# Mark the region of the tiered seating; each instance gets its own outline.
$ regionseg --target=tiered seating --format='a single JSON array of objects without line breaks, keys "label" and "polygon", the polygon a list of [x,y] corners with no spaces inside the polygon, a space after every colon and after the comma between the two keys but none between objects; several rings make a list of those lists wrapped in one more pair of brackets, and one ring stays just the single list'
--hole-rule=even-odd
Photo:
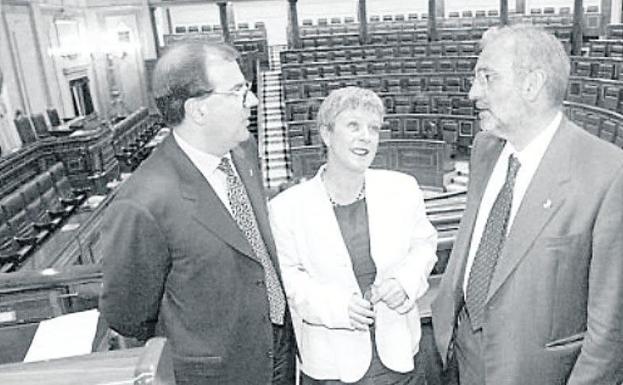
[{"label": "tiered seating", "polygon": [[[244,23],[239,24],[237,29],[230,30],[232,43],[238,51],[242,53],[244,57],[251,56],[259,59],[264,68],[268,66],[268,47],[266,30],[263,23],[257,22],[254,29],[249,29],[248,24]],[[206,25],[201,26],[201,31],[198,26],[175,26],[175,34],[164,35],[164,40],[166,45],[173,44],[178,41],[190,39],[195,39],[213,41],[223,40],[221,25],[210,26]]]},{"label": "tiered seating", "polygon": [[118,161],[122,172],[126,172],[134,170],[141,162],[149,156],[153,147],[149,146],[148,144],[162,126],[159,122],[153,122],[147,118],[148,114],[148,109],[142,109],[135,112],[122,121],[117,123],[113,128],[114,135],[112,141],[113,152]]},{"label": "tiered seating", "polygon": [[[612,57],[611,53],[612,45],[605,44],[613,41],[598,40],[591,42],[591,57],[572,57],[571,66],[571,73],[565,105],[570,118],[593,134],[622,148],[623,148],[623,97],[622,93],[623,87],[623,59],[618,57]],[[616,35],[619,30],[619,26],[608,27],[609,34]],[[595,55],[604,55],[599,58]]]},{"label": "tiered seating", "polygon": [[[427,26],[427,20],[410,19],[405,21],[403,16],[394,20],[387,16],[382,20],[372,17],[368,25],[368,33],[372,44],[393,44],[401,42],[428,41]],[[476,17],[472,17],[471,11],[463,11],[463,18],[453,17],[438,20],[437,34],[440,40],[456,41],[471,40],[479,40],[486,29],[500,23],[496,12],[487,12],[481,10],[476,12]],[[329,46],[354,45],[359,44],[358,23],[335,23],[327,24],[319,21],[315,27],[308,19],[300,28],[302,47],[307,48]],[[548,12],[542,16],[534,17],[512,16],[513,21],[533,22],[542,26],[564,41],[568,41],[571,35],[572,18],[568,16],[556,16]]]},{"label": "tiered seating", "polygon": [[6,196],[0,200],[0,214],[2,218],[2,226],[0,226],[0,271],[4,272],[14,270],[40,245],[61,225],[62,221],[71,215],[77,206],[86,200],[86,191],[73,189],[70,184],[63,163],[57,163],[48,170]]}]

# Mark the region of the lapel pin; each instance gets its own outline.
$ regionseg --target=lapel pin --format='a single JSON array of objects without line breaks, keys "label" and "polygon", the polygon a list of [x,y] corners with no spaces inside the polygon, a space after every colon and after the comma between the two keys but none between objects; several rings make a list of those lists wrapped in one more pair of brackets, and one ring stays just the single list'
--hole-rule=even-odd
[{"label": "lapel pin", "polygon": [[547,199],[543,204],[543,208],[545,209],[549,209],[552,205],[552,201],[549,199]]}]

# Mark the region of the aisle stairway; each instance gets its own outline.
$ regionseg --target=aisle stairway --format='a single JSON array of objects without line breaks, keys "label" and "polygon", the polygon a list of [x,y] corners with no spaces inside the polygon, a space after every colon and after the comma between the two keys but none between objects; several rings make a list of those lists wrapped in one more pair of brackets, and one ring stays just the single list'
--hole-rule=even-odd
[{"label": "aisle stairway", "polygon": [[258,112],[259,123],[258,132],[259,151],[261,159],[265,186],[271,189],[276,189],[280,185],[290,180],[291,176],[288,153],[287,129],[284,117],[285,107],[282,92],[279,53],[282,47],[270,47],[270,70],[260,73],[261,91],[259,97],[261,101]]}]

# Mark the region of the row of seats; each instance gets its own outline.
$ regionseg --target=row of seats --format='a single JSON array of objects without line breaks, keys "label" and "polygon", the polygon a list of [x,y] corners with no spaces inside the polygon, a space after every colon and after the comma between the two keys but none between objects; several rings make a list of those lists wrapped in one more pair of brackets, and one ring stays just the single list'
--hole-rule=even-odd
[{"label": "row of seats", "polygon": [[[238,23],[237,29],[232,24],[230,32],[235,36],[253,37],[261,37],[262,31],[265,37],[265,24],[262,22],[256,22],[254,25],[254,29],[250,29],[248,23]],[[218,24],[211,25],[207,24],[201,25],[176,25],[174,28],[174,33],[178,34],[193,33],[204,33],[215,32],[222,33],[222,26]]]},{"label": "row of seats", "polygon": [[296,64],[323,63],[330,61],[346,60],[351,61],[406,57],[473,56],[475,56],[478,49],[478,43],[475,41],[465,41],[461,43],[451,42],[417,43],[401,44],[374,44],[359,46],[345,46],[338,48],[326,48],[285,50],[280,53],[280,60],[283,68],[291,64]]},{"label": "row of seats", "polygon": [[623,113],[623,82],[593,78],[571,77],[569,83],[566,100],[591,106],[600,107],[614,112]]},{"label": "row of seats", "polygon": [[315,80],[321,78],[330,78],[370,74],[427,73],[449,73],[454,72],[469,73],[473,71],[477,60],[476,56],[456,57],[407,57],[397,58],[375,59],[362,59],[358,61],[342,60],[335,60],[322,63],[312,63],[301,65],[290,65],[281,67],[284,81],[299,80]]},{"label": "row of seats", "polygon": [[602,109],[598,107],[587,106],[579,103],[569,102],[565,102],[565,108],[567,112],[567,116],[576,123],[592,134],[601,138],[623,149],[623,115]]},{"label": "row of seats", "polygon": [[62,163],[56,163],[52,167],[4,198],[0,202],[0,271],[5,272],[15,270],[41,243],[61,225],[63,220],[72,214],[77,207],[86,199],[86,191],[77,191],[72,188]]},{"label": "row of seats", "polygon": [[611,58],[571,57],[571,75],[583,77],[599,78],[613,80],[623,80],[623,60],[616,58]]},{"label": "row of seats", "polygon": [[601,39],[591,41],[589,45],[589,56],[594,57],[614,57],[619,58],[623,57],[623,40],[611,40]]},{"label": "row of seats", "polygon": [[380,92],[400,93],[409,92],[468,92],[471,87],[472,72],[467,73],[453,72],[455,73],[409,74],[404,73],[396,74],[381,74],[363,75],[330,79],[317,79],[313,81],[289,81],[284,84],[284,92],[285,100],[298,99],[304,99],[312,97],[324,97],[332,90],[348,86],[357,86],[374,90]]},{"label": "row of seats", "polygon": [[[407,114],[411,113],[424,114],[437,114],[454,115],[473,116],[475,109],[474,103],[470,101],[465,93],[454,93],[441,92],[427,93],[421,92],[409,94],[401,93],[389,93],[377,92],[384,103],[387,113],[392,114]],[[315,98],[303,100],[286,101],[286,121],[294,121],[315,120],[322,98]]]},{"label": "row of seats", "polygon": [[135,169],[151,153],[152,147],[146,146],[162,127],[162,125],[159,121],[154,122],[150,119],[145,118],[148,110],[144,109],[136,112],[115,126],[114,130],[115,134],[113,138],[112,145],[115,157],[119,163],[121,172],[129,172]]},{"label": "row of seats", "polygon": [[[462,146],[466,148],[471,144],[474,135],[479,129],[478,122],[474,116],[454,116],[439,114],[386,114],[384,121],[384,126],[380,136],[381,141],[392,139],[424,139],[443,140],[447,143],[458,147]],[[288,122],[288,136],[290,147],[313,146],[321,144],[321,141],[316,124],[313,120]]]},{"label": "row of seats", "polygon": [[[401,30],[381,31],[369,31],[368,35],[369,43],[374,44],[391,44],[415,42],[419,41],[424,42],[429,41],[428,30],[425,28],[405,28]],[[337,47],[361,44],[358,32],[339,32],[324,31],[327,33],[320,33],[301,37],[302,48],[329,47]],[[458,42],[468,40],[480,40],[484,32],[490,26],[474,26],[475,27],[439,28],[437,31],[437,40],[450,41]],[[563,41],[567,41],[571,38],[572,25],[553,25],[543,25],[543,27]]]},{"label": "row of seats", "polygon": [[606,26],[606,37],[607,39],[616,40],[623,40],[623,24],[610,24]]}]

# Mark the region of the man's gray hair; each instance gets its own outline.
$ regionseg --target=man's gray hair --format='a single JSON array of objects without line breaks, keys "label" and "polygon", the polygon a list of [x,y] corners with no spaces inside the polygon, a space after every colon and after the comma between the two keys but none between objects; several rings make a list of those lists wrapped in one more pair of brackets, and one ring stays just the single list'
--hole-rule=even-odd
[{"label": "man's gray hair", "polygon": [[[480,44],[483,49],[489,44],[501,38],[508,39],[513,42],[513,64],[516,75],[520,76],[532,70],[539,69],[545,72],[546,78],[545,88],[552,102],[557,105],[561,105],[564,99],[568,83],[570,70],[570,60],[561,42],[553,35],[542,28],[529,24],[516,24],[511,26],[493,27],[484,33]],[[507,53],[499,52],[503,55]]]},{"label": "man's gray hair", "polygon": [[358,108],[378,114],[382,120],[385,112],[384,104],[378,95],[370,90],[353,86],[349,86],[340,89],[334,90],[326,97],[320,106],[317,116],[317,125],[319,128],[324,126],[332,130],[337,116],[344,111]]}]

